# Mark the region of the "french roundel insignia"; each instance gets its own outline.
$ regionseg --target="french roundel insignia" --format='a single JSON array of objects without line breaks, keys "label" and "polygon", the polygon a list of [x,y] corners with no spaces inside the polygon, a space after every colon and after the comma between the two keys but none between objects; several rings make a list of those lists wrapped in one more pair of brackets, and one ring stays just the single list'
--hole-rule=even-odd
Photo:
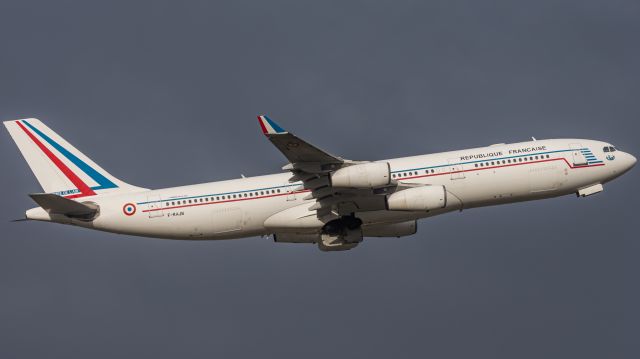
[{"label": "french roundel insignia", "polygon": [[128,216],[131,216],[136,213],[136,206],[132,203],[128,203],[123,206],[123,213]]}]

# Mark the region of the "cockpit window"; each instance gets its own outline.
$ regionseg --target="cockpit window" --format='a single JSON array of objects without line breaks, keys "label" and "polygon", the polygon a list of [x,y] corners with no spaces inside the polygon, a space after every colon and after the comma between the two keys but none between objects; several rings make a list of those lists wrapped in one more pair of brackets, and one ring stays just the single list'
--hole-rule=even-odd
[{"label": "cockpit window", "polygon": [[603,152],[610,152],[610,148],[611,147],[607,146],[603,148]]},{"label": "cockpit window", "polygon": [[614,152],[618,150],[615,147],[611,146],[607,146],[603,148],[603,151],[606,152]]}]

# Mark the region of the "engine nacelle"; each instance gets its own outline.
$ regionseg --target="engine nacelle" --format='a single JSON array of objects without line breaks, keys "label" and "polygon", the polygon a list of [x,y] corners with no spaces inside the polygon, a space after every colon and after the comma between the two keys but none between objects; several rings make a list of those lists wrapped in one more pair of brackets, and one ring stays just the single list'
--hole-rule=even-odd
[{"label": "engine nacelle", "polygon": [[417,232],[417,221],[413,220],[414,221],[409,221],[397,223],[380,224],[376,224],[363,226],[363,237],[400,237],[412,235]]},{"label": "engine nacelle", "polygon": [[320,233],[289,233],[286,232],[282,233],[274,233],[274,242],[283,243],[317,243],[320,239]]},{"label": "engine nacelle", "polygon": [[376,188],[385,186],[391,184],[390,165],[386,162],[372,162],[344,167],[334,172],[331,176],[332,187],[355,188]]},{"label": "engine nacelle", "polygon": [[389,210],[410,211],[427,211],[446,207],[447,197],[444,186],[436,185],[432,186],[426,186],[411,188],[399,191],[392,194],[387,197],[387,207]]}]

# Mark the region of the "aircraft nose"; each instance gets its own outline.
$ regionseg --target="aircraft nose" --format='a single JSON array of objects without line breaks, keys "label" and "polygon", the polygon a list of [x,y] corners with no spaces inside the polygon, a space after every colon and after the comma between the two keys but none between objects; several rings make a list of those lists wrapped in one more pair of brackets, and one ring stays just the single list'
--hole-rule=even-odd
[{"label": "aircraft nose", "polygon": [[636,157],[630,154],[627,154],[629,158],[629,168],[630,168],[634,167],[637,161]]}]

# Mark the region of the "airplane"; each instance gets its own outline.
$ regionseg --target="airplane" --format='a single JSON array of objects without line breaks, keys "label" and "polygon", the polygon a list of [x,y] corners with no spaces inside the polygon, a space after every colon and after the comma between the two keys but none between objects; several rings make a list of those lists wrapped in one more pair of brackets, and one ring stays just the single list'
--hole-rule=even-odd
[{"label": "airplane", "polygon": [[584,139],[554,139],[529,141],[377,161],[359,161],[346,159],[326,152],[285,130],[267,116],[259,115],[258,122],[263,133],[288,161],[281,173],[154,190],[130,185],[111,175],[40,121],[33,118],[3,122],[44,191],[30,194],[38,207],[27,210],[24,219],[51,222],[128,235],[185,240],[211,240],[263,236],[272,237],[275,242],[316,244],[321,251],[339,251],[352,249],[369,237],[404,237],[417,233],[417,220],[450,212],[480,207],[556,197],[571,194],[586,197],[603,191],[603,185],[629,171],[636,164],[636,158],[606,142]]}]

